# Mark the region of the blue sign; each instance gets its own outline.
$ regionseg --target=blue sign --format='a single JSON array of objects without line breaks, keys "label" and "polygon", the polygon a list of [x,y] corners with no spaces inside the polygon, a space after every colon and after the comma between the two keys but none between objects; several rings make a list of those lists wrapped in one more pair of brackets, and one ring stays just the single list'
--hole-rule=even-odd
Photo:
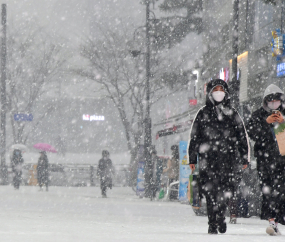
[{"label": "blue sign", "polygon": [[278,63],[277,66],[277,77],[280,77],[285,76],[285,62],[280,62],[282,63]]},{"label": "blue sign", "polygon": [[31,114],[24,114],[18,113],[20,114],[14,114],[14,120],[17,121],[33,121],[33,115]]},{"label": "blue sign", "polygon": [[285,56],[285,50],[284,52],[285,46],[285,34],[282,34],[279,28],[274,31],[272,31],[272,35],[273,37],[271,42],[272,50],[272,56],[275,56],[277,61],[280,61],[280,58],[284,56]]},{"label": "blue sign", "polygon": [[138,163],[137,180],[136,195],[141,196],[139,197],[143,197],[145,189],[145,183],[144,185],[145,180],[144,175],[144,167],[145,163],[144,162],[140,162]]},{"label": "blue sign", "polygon": [[144,152],[144,146],[142,145],[140,145],[138,153],[138,158],[139,162],[138,163],[137,178],[136,195],[140,196],[138,197],[142,197],[144,196],[145,188],[145,180],[144,175],[145,177],[145,171]]},{"label": "blue sign", "polygon": [[189,177],[191,173],[191,170],[189,166],[187,156],[187,152],[188,142],[184,141],[180,141],[179,144],[179,161],[180,159],[179,166],[179,200],[182,201],[187,201],[187,188],[189,181]]}]

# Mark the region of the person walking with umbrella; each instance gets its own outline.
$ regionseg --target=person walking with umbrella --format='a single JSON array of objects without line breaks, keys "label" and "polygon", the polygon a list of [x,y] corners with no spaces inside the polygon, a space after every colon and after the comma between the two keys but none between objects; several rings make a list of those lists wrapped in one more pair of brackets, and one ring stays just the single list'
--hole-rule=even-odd
[{"label": "person walking with umbrella", "polygon": [[13,152],[11,159],[11,163],[13,175],[13,183],[15,190],[17,190],[19,189],[22,177],[22,164],[24,163],[24,159],[23,159],[21,150],[19,149],[15,149]]},{"label": "person walking with umbrella", "polygon": [[198,184],[201,194],[206,197],[208,220],[208,234],[226,233],[227,228],[225,217],[225,212],[227,207],[227,203],[230,197],[234,195],[236,174],[247,167],[248,163],[248,154],[249,146],[246,131],[243,122],[238,113],[230,104],[230,96],[227,83],[220,79],[210,80],[207,87],[206,105],[199,110],[192,124],[190,135],[190,140],[188,146],[188,155],[190,168],[193,172],[198,161],[199,163],[199,177]]},{"label": "person walking with umbrella", "polygon": [[40,187],[40,191],[44,190],[43,189],[42,186],[46,185],[46,191],[48,191],[48,187],[49,173],[49,169],[48,171],[49,162],[46,153],[46,151],[40,151],[40,156],[38,160],[37,171],[37,175],[38,183]]}]

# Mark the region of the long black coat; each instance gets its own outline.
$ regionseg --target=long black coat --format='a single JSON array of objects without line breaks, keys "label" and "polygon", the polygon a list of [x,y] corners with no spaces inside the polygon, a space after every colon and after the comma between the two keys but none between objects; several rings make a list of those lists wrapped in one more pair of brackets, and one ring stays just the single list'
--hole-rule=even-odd
[{"label": "long black coat", "polygon": [[103,158],[99,160],[97,171],[97,174],[100,178],[101,185],[112,188],[112,174],[114,174],[114,167],[113,167],[111,159],[107,158],[109,159],[105,160]]},{"label": "long black coat", "polygon": [[24,162],[24,160],[21,153],[18,154],[20,155],[16,155],[15,151],[16,152],[14,149],[13,155],[11,161],[11,165],[13,170],[18,166],[23,164]]},{"label": "long black coat", "polygon": [[[268,219],[270,214],[268,211],[268,205],[276,199],[277,203],[285,203],[285,190],[284,186],[285,182],[285,157],[280,155],[277,143],[273,134],[273,125],[266,122],[266,118],[272,113],[267,112],[263,107],[261,107],[253,113],[251,117],[246,125],[248,133],[251,139],[255,142],[254,147],[254,156],[256,157],[257,165],[257,170],[259,175],[261,192],[263,190],[263,198],[261,210],[261,219]],[[280,109],[281,113],[285,116],[285,109]],[[279,208],[284,215],[285,212],[284,205],[283,208]],[[276,197],[270,197],[276,190]],[[285,225],[285,221],[281,219],[279,222]],[[264,191],[265,187],[269,192]]]},{"label": "long black coat", "polygon": [[38,182],[41,186],[43,184],[47,185],[48,184],[49,174],[49,169],[48,171],[49,166],[49,162],[46,154],[42,155],[41,155],[38,160],[37,171],[37,176]]},{"label": "long black coat", "polygon": [[232,192],[236,183],[237,173],[241,171],[242,165],[248,164],[248,141],[245,128],[241,119],[237,111],[233,108],[231,106],[229,102],[227,85],[221,80],[217,80],[209,83],[207,87],[207,93],[209,94],[215,86],[222,85],[226,92],[226,96],[223,102],[216,108],[215,103],[208,94],[206,101],[206,105],[199,110],[193,122],[190,134],[190,139],[188,149],[189,164],[196,164],[198,160],[199,162],[200,185],[205,188],[208,186],[222,187]]}]

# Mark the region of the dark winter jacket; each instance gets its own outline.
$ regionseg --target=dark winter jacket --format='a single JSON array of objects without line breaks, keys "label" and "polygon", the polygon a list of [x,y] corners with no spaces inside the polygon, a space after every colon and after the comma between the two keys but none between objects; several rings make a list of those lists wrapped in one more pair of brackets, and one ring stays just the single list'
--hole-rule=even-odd
[{"label": "dark winter jacket", "polygon": [[153,169],[153,173],[152,177],[155,188],[159,189],[161,182],[161,177],[163,170],[163,163],[162,159],[157,156],[153,157],[152,158]]},{"label": "dark winter jacket", "polygon": [[[222,80],[218,79],[210,82],[207,86],[207,90],[206,105],[199,110],[193,122],[190,134],[190,139],[188,149],[189,164],[196,164],[199,160],[199,170],[201,187],[210,182],[213,186],[218,186],[222,184],[225,189],[233,189],[234,185],[234,179],[239,171],[241,171],[242,165],[248,164],[249,146],[247,136],[243,122],[238,113],[230,104],[228,85]],[[214,101],[211,94],[213,89],[219,85],[223,86],[226,93],[224,100],[219,104]]]},{"label": "dark winter jacket", "polygon": [[[271,115],[271,112],[267,106],[265,99],[266,96],[275,93],[283,94],[280,88],[274,85],[270,85],[265,91],[262,106],[252,114],[246,125],[249,137],[254,141],[254,155],[256,158],[261,190],[264,194],[262,203],[261,214],[261,219],[268,219],[269,203],[277,201],[277,203],[284,204],[285,191],[284,187],[285,179],[285,157],[280,155],[273,128],[275,126],[266,122],[267,117]],[[284,100],[281,100],[282,104],[279,108],[279,110],[285,117]],[[285,210],[284,206],[281,212],[284,216]],[[264,191],[264,187],[271,193]],[[280,223],[285,224],[284,220],[281,220]],[[275,192],[278,196],[274,196]]]},{"label": "dark winter jacket", "polygon": [[24,163],[24,160],[22,156],[21,151],[17,150],[15,150],[14,149],[12,158],[11,160],[11,164],[13,170],[15,167]]},{"label": "dark winter jacket", "polygon": [[46,154],[42,155],[41,155],[38,160],[37,170],[37,174],[38,180],[44,180],[46,182],[48,178],[48,170],[49,162]]},{"label": "dark winter jacket", "polygon": [[108,181],[108,183],[112,183],[112,174],[114,174],[114,167],[113,167],[111,159],[107,158],[109,159],[104,160],[102,157],[99,161],[97,170],[97,174],[100,178],[101,182],[104,181]]},{"label": "dark winter jacket", "polygon": [[[255,142],[254,147],[254,155],[257,159],[257,170],[263,174],[262,179],[267,179],[267,176],[273,175],[276,171],[284,169],[285,158],[280,155],[273,128],[273,124],[268,124],[266,121],[267,117],[272,114],[267,105],[263,99],[262,107],[254,112],[249,120],[246,125],[248,134],[251,139]],[[283,92],[276,86],[272,89],[273,85],[270,85],[266,91],[265,90],[264,98],[268,95],[278,92],[282,94]],[[285,111],[282,105],[278,108],[284,117],[285,115]],[[271,87],[271,91],[268,91],[269,87]]]}]

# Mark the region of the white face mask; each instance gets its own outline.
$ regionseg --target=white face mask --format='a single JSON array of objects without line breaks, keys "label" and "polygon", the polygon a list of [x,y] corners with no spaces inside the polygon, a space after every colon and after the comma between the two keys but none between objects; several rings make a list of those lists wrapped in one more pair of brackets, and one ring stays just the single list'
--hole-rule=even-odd
[{"label": "white face mask", "polygon": [[216,92],[212,92],[212,96],[215,101],[220,102],[224,99],[225,95],[225,92],[221,91],[214,91]]},{"label": "white face mask", "polygon": [[279,108],[281,104],[281,101],[271,101],[273,102],[268,102],[268,106],[271,110],[275,110]]}]

